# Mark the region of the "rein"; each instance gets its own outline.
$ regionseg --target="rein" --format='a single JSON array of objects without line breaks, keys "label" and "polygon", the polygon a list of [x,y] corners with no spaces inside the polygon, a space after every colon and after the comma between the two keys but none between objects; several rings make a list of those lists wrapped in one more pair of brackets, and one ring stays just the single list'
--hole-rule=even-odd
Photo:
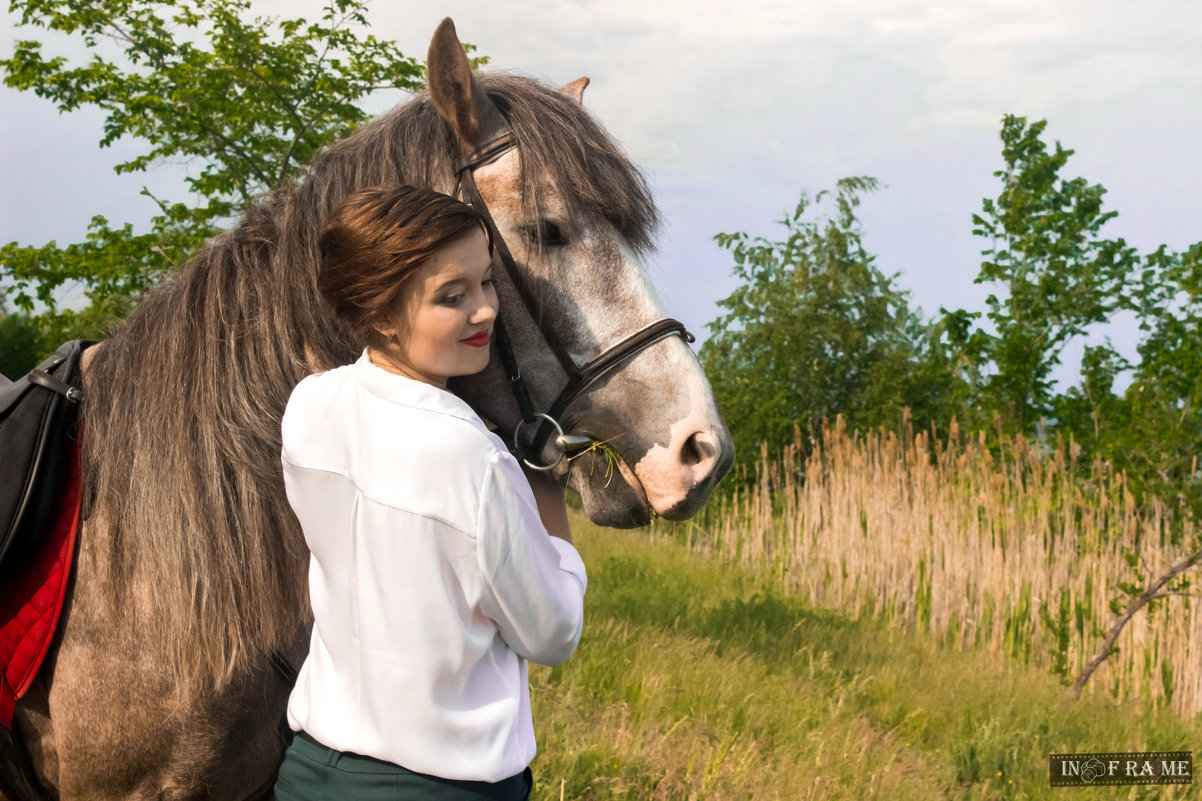
[{"label": "rein", "polygon": [[[494,247],[514,288],[568,378],[567,383],[546,413],[536,411],[519,367],[501,317],[497,317],[494,327],[496,345],[522,417],[512,436],[516,455],[531,469],[546,471],[558,465],[569,448],[586,446],[591,439],[565,434],[558,420],[571,403],[592,385],[652,345],[670,336],[678,335],[691,344],[696,339],[679,320],[662,318],[629,335],[591,359],[584,366],[577,365],[541,313],[541,309],[520,272],[500,232],[476,186],[473,171],[493,162],[516,146],[508,131],[458,159],[455,166],[457,182],[455,196],[462,194],[466,203],[478,211],[485,220]],[[558,453],[549,464],[537,464],[528,457],[538,458],[553,432],[558,433],[552,443]],[[529,450],[521,443],[520,434],[525,425],[537,425]]]}]

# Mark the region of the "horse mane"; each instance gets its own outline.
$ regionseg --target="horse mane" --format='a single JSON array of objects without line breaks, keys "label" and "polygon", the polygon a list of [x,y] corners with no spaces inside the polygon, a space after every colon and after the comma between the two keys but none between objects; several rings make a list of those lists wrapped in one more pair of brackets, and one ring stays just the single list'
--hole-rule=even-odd
[{"label": "horse mane", "polygon": [[[328,148],[298,183],[266,198],[144,298],[129,318],[113,331],[88,370],[84,433],[85,477],[93,524],[107,529],[106,574],[113,616],[138,626],[182,698],[217,689],[266,665],[271,651],[291,647],[310,618],[306,579],[308,554],[300,527],[287,503],[280,465],[280,418],[293,387],[307,374],[354,361],[360,349],[350,332],[336,323],[316,291],[318,234],[329,213],[347,194],[369,186],[405,183],[453,191],[453,136],[423,93]],[[583,109],[551,87],[525,77],[487,73],[477,78],[509,123],[522,157],[522,201],[524,214],[541,217],[540,182],[550,183],[577,215],[606,219],[636,251],[650,247],[658,218],[646,182],[608,134]]]}]

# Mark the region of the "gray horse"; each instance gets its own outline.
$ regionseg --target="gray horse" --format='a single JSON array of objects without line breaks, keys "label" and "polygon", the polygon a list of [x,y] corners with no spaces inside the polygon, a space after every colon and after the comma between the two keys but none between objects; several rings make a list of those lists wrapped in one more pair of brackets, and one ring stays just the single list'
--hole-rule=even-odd
[{"label": "gray horse", "polygon": [[[547,410],[569,378],[539,329],[552,330],[569,357],[582,363],[663,316],[638,258],[649,246],[657,217],[645,180],[580,104],[586,78],[557,90],[523,77],[473,74],[449,19],[436,31],[428,54],[429,90],[325,151],[298,185],[247,211],[238,224],[147,296],[121,328],[92,352],[85,379],[84,462],[88,517],[80,535],[75,579],[59,641],[35,686],[17,707],[17,725],[40,783],[62,799],[250,799],[269,790],[284,747],[279,728],[290,687],[271,666],[276,653],[299,665],[308,643],[307,553],[301,532],[286,502],[280,468],[280,418],[292,387],[305,375],[355,360],[357,347],[323,307],[315,286],[318,232],[329,211],[347,194],[367,186],[404,183],[456,191],[455,160],[506,131],[517,147],[475,171],[475,181],[538,308],[532,314],[497,268],[503,314],[536,409]],[[608,444],[559,463],[555,475],[580,495],[592,520],[610,526],[640,526],[656,515],[678,520],[696,513],[733,459],[733,446],[692,350],[677,336],[654,342],[598,381],[568,407],[560,421],[568,432]],[[496,354],[488,370],[453,387],[508,438],[521,417]],[[17,757],[11,746],[0,757],[0,773]]]}]

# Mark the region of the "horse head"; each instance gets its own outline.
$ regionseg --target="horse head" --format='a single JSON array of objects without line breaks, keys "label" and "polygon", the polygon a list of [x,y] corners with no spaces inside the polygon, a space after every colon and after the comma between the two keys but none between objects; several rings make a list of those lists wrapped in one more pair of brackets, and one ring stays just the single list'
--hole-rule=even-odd
[{"label": "horse head", "polygon": [[[511,256],[514,275],[496,264],[502,313],[533,408],[544,413],[554,408],[563,430],[576,437],[576,449],[561,460],[556,437],[534,438],[534,464],[554,464],[556,477],[581,496],[586,513],[598,524],[623,528],[645,524],[654,516],[683,520],[697,512],[733,461],[733,445],[698,360],[681,336],[661,335],[628,349],[629,337],[665,318],[639,255],[649,247],[657,216],[643,177],[582,107],[583,77],[557,91],[545,89],[534,105],[528,92],[512,93],[510,76],[474,76],[449,18],[435,32],[428,55],[430,98],[459,153],[472,165],[458,169],[459,181],[474,184]],[[511,439],[524,418],[497,353],[484,374],[454,382],[453,389]],[[616,347],[628,353],[560,410],[556,402],[565,386],[580,378],[578,369]]]}]

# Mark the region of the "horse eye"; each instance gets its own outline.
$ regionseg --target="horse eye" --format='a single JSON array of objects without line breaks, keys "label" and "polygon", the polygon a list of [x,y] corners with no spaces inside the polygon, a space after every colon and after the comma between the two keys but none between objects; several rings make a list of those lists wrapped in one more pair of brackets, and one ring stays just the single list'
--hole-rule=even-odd
[{"label": "horse eye", "polygon": [[568,243],[567,238],[559,226],[553,221],[545,219],[527,229],[527,236],[533,241],[544,247],[565,247]]}]

